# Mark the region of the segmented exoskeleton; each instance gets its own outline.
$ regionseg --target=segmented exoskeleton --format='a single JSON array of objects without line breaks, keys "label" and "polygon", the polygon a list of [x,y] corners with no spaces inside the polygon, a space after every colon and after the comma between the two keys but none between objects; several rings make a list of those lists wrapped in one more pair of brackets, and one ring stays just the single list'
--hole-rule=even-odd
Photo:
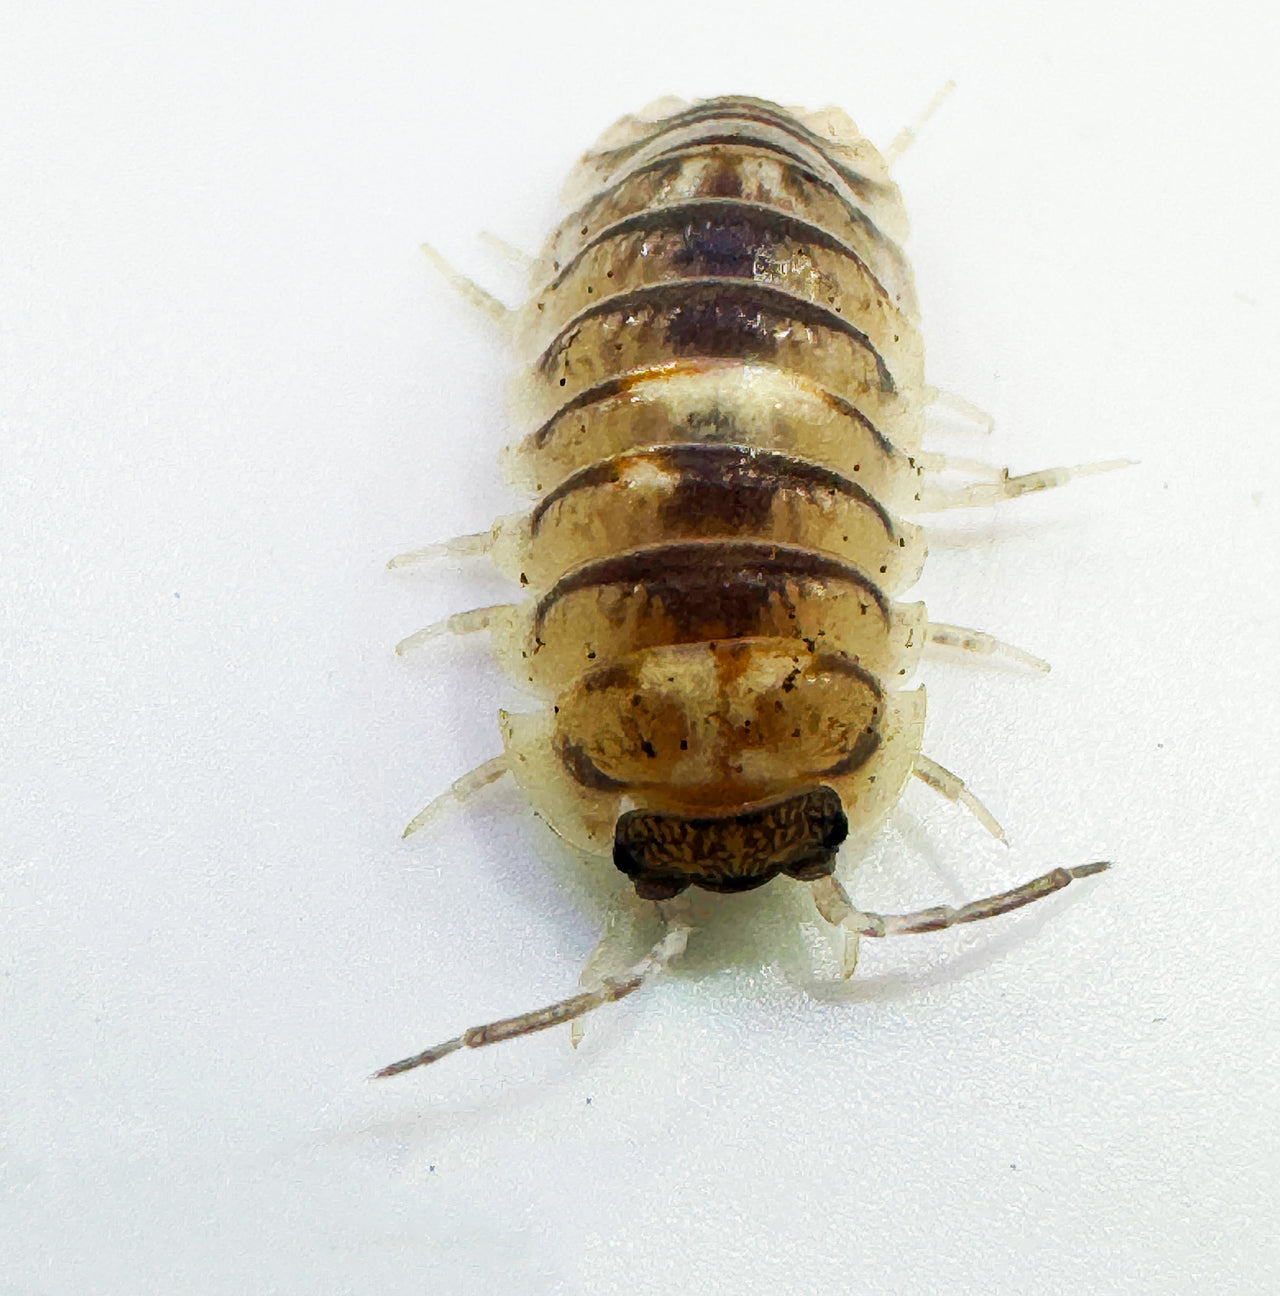
[{"label": "segmented exoskeleton", "polygon": [[[446,797],[453,801],[510,772],[540,815],[568,842],[611,860],[667,920],[666,936],[625,975],[587,979],[582,993],[547,1008],[478,1028],[380,1071],[392,1075],[447,1054],[571,1020],[631,991],[684,950],[690,923],[677,898],[689,885],[724,893],[757,887],[782,873],[809,885],[824,919],[867,937],[926,931],[1007,912],[1107,866],[1099,863],[1054,872],[971,905],[894,916],[859,912],[832,873],[842,842],[874,833],[913,774],[971,809],[999,837],[1000,827],[957,777],[922,755],[925,691],[905,686],[928,643],[1047,665],[980,632],[928,621],[923,605],[893,600],[915,581],[925,557],[924,535],[910,514],[999,501],[1119,464],[1098,464],[1018,476],[923,451],[924,411],[939,395],[926,387],[912,276],[899,246],[907,223],[885,160],[841,111],[806,112],[735,96],[688,105],[668,101],[617,123],[583,159],[568,186],[574,207],[532,268],[532,298],[514,313],[447,268],[455,285],[507,326],[528,369],[522,394],[530,429],[508,454],[513,477],[537,497],[529,512],[499,520],[490,531],[401,557],[485,553],[528,593],[522,602],[463,613],[406,640],[486,629],[505,668],[546,704],[528,715],[502,714],[504,753],[457,782]],[[953,469],[977,479],[956,486]]]}]

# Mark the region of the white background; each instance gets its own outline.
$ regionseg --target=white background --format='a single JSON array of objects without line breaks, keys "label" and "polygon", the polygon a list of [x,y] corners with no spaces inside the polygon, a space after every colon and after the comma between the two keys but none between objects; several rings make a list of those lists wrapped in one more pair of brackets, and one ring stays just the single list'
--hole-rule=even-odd
[{"label": "white background", "polygon": [[[0,1293],[836,1293],[1263,1292],[1277,1289],[1277,1136],[1278,328],[1276,20],[1267,4],[601,3],[519,5],[14,5],[6,16],[0,85],[0,560],[2,635]],[[840,103],[883,144],[952,76],[959,90],[896,170],[908,206],[933,379],[994,411],[994,438],[949,422],[932,444],[1015,468],[1128,455],[1141,466],[939,526],[922,592],[937,617],[986,628],[1053,659],[1049,678],[952,661],[928,664],[930,753],[968,778],[1010,829],[1011,850],[918,786],[849,877],[857,898],[880,909],[973,898],[1057,865],[1107,856],[1117,868],[1015,917],[870,948],[847,988],[814,985],[831,958],[797,886],[718,901],[678,975],[594,1017],[576,1054],[560,1030],[371,1085],[371,1069],[471,1025],[570,993],[620,877],[567,855],[503,785],[408,844],[399,827],[452,777],[498,750],[495,708],[518,699],[475,643],[398,663],[389,645],[417,626],[505,591],[480,568],[387,574],[385,557],[413,544],[480,527],[513,505],[496,470],[508,363],[493,329],[449,293],[417,249],[424,237],[514,301],[518,276],[475,240],[484,227],[533,249],[552,223],[560,179],[601,128],[659,95],[744,92],[800,104]]]}]

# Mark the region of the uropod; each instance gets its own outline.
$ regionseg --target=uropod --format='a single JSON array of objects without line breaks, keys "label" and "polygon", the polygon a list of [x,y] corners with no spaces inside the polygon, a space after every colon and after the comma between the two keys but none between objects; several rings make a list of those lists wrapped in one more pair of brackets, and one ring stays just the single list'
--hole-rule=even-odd
[{"label": "uropod", "polygon": [[876,831],[913,776],[972,811],[997,838],[1004,832],[960,778],[924,755],[925,692],[908,684],[922,652],[936,646],[1048,670],[1047,664],[981,631],[931,620],[922,604],[896,601],[917,579],[927,552],[918,514],[997,503],[1125,464],[1119,460],[1012,476],[1006,470],[925,450],[925,412],[935,402],[979,418],[977,410],[926,385],[913,277],[901,249],[907,221],[888,167],[915,135],[909,128],[882,155],[840,110],[804,111],[737,95],[693,103],[665,100],[616,123],[581,160],[566,188],[570,212],[530,268],[531,298],[514,312],[430,254],[457,289],[504,326],[524,367],[518,394],[526,432],[506,453],[511,477],[534,498],[529,509],[480,532],[400,556],[393,567],[443,556],[486,556],[525,591],[522,601],[460,613],[403,641],[402,650],[438,636],[486,631],[505,670],[543,703],[531,714],[500,714],[504,752],[460,779],[405,830],[509,773],[541,817],[570,844],[611,861],[632,883],[634,901],[656,908],[666,930],[646,956],[618,976],[585,970],[578,995],[476,1028],[378,1071],[387,1077],[448,1055],[567,1022],[632,992],[682,954],[693,928],[683,891],[748,891],[782,875],[810,888],[819,915],[846,935],[845,974],[852,973],[858,938],[933,931],[1006,913],[1109,866],[1104,861],[1056,869],[1012,889],[962,906],[886,915],[859,910],[834,874],[839,849]]}]

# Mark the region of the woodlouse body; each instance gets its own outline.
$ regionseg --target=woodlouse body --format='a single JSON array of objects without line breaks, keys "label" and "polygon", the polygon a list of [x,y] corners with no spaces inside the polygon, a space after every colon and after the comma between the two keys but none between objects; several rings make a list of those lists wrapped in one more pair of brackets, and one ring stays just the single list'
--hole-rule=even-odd
[{"label": "woodlouse body", "polygon": [[652,109],[618,123],[581,162],[568,187],[577,204],[531,270],[537,292],[507,323],[528,370],[520,394],[531,428],[507,455],[512,476],[537,496],[533,508],[451,548],[486,553],[528,592],[524,602],[455,616],[445,630],[488,629],[505,668],[546,703],[537,713],[502,716],[505,754],[454,787],[458,796],[508,771],[554,830],[579,847],[614,859],[642,899],[659,902],[670,931],[628,977],[602,979],[565,1003],[473,1031],[388,1069],[388,1074],[451,1052],[564,1021],[631,990],[682,950],[689,924],[669,901],[690,885],[717,892],[751,889],[782,873],[811,884],[824,917],[862,934],[925,930],[1012,909],[1102,865],[1061,871],[967,908],[893,917],[860,913],[831,875],[842,841],[874,832],[914,774],[985,815],[960,781],[922,756],[925,692],[906,684],[929,639],[992,654],[1005,648],[987,635],[929,623],[923,605],[893,601],[916,580],[926,553],[922,529],[903,516],[922,509],[997,501],[1111,464],[1011,478],[994,470],[975,485],[949,488],[938,474],[957,465],[921,450],[929,392],[910,270],[899,246],[907,221],[884,159],[838,110],[807,113],[740,96]]}]

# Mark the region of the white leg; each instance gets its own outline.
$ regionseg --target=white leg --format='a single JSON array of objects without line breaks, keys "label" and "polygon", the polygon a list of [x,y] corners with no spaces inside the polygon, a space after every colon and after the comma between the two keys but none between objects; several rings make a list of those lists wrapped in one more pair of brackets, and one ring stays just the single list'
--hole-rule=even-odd
[{"label": "white leg", "polygon": [[477,283],[454,268],[432,245],[424,243],[421,248],[452,288],[478,309],[506,331],[510,329],[513,312],[502,302],[484,289]]},{"label": "white leg", "polygon": [[[641,900],[628,882],[609,906],[603,933],[586,962],[579,978],[579,988],[584,991],[595,991],[603,985],[609,973],[628,960],[629,936],[634,936],[634,925],[638,919],[652,912],[652,904]],[[583,1018],[575,1018],[571,1025],[570,1036],[572,1047],[577,1048],[585,1034]]]},{"label": "white leg", "polygon": [[840,883],[831,875],[811,883],[816,906],[826,921],[863,936],[881,937],[941,930],[954,925],[978,921],[1011,911],[1041,899],[1068,885],[1073,880],[1101,872],[1110,867],[1110,863],[1101,861],[1076,867],[1055,869],[1015,888],[956,908],[940,906],[899,915],[885,915],[858,910]]},{"label": "white leg", "polygon": [[912,456],[918,466],[933,474],[960,473],[981,478],[985,481],[1008,481],[1008,469],[975,459],[925,451],[917,451]]},{"label": "white leg", "polygon": [[929,622],[926,628],[926,642],[979,655],[1004,659],[1046,674],[1051,669],[1048,662],[1013,645],[1009,644],[981,631],[944,623]]},{"label": "white leg", "polygon": [[400,554],[389,560],[386,567],[391,571],[446,557],[468,557],[485,556],[491,551],[494,535],[489,531],[459,536]]},{"label": "white leg", "polygon": [[901,130],[894,138],[882,154],[887,165],[890,169],[912,145],[927,122],[955,89],[955,82],[949,79],[935,95],[926,107],[911,124]]},{"label": "white leg", "polygon": [[915,776],[953,802],[962,805],[971,812],[993,837],[1002,842],[1006,842],[1005,831],[989,810],[966,786],[961,778],[923,754],[918,754],[915,758],[912,771]]},{"label": "white leg", "polygon": [[978,426],[985,432],[989,433],[994,429],[995,423],[994,417],[969,400],[957,394],[945,391],[936,387],[929,386],[924,389],[924,394],[931,404],[938,405],[956,415]]},{"label": "white leg", "polygon": [[859,959],[861,938],[859,933],[846,927],[839,927],[838,932],[842,942],[840,953],[840,975],[842,980],[849,980],[855,973]]},{"label": "white leg", "polygon": [[590,1011],[631,994],[647,981],[670,966],[684,952],[691,929],[683,910],[659,903],[658,909],[667,923],[667,932],[646,956],[620,975],[603,978],[599,987],[529,1012],[469,1029],[458,1036],[379,1070],[373,1078],[389,1077],[417,1067],[430,1064],[459,1049],[481,1047],[572,1021]]},{"label": "white leg", "polygon": [[481,242],[501,255],[527,276],[532,271],[536,258],[492,231],[482,230],[478,236]]},{"label": "white leg", "polygon": [[427,642],[446,635],[463,636],[487,630],[496,614],[515,606],[511,604],[502,604],[473,609],[459,613],[417,631],[400,641],[395,647],[396,654],[401,656]]},{"label": "white leg", "polygon": [[989,506],[1027,494],[1061,486],[1080,478],[1118,470],[1136,464],[1134,460],[1119,459],[1045,469],[1011,478],[1005,469],[996,479],[954,487],[925,483],[921,491],[916,511],[927,512],[958,508]]},{"label": "white leg", "polygon": [[490,759],[462,776],[417,814],[404,829],[402,836],[406,838],[419,830],[446,809],[461,805],[478,791],[499,779],[510,770],[506,754]]}]

